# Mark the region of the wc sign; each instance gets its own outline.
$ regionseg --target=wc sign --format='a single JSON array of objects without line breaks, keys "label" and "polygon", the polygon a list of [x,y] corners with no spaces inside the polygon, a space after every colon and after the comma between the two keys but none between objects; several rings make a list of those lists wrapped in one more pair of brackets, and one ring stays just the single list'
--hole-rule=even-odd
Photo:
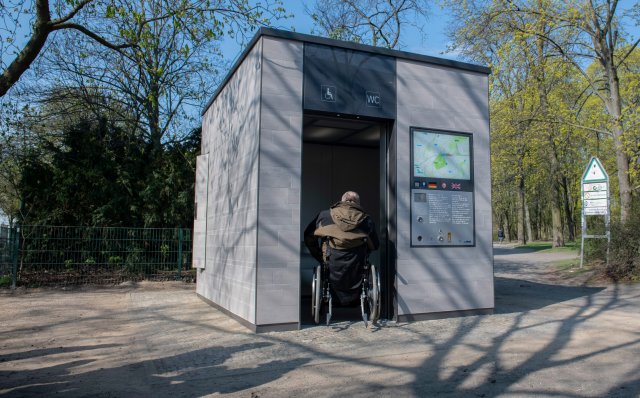
[{"label": "wc sign", "polygon": [[367,106],[380,108],[381,106],[381,97],[379,92],[371,91],[367,91],[365,92],[366,98],[366,102]]}]

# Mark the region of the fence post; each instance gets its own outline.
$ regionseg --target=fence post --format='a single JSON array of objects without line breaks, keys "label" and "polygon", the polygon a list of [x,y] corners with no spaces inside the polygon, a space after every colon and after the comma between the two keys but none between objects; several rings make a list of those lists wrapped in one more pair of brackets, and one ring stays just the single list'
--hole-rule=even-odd
[{"label": "fence post", "polygon": [[19,248],[19,227],[15,226],[10,229],[11,240],[10,240],[12,259],[12,283],[11,288],[15,290],[17,283],[17,271]]},{"label": "fence post", "polygon": [[182,256],[183,236],[183,230],[182,228],[178,228],[178,279],[182,278],[181,277],[182,267]]}]

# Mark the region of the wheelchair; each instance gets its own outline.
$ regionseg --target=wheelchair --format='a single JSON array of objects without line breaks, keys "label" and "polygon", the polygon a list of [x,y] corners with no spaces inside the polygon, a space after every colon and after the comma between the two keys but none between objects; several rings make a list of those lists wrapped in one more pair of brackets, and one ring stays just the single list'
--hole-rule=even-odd
[{"label": "wheelchair", "polygon": [[[322,316],[324,315],[328,326],[332,317],[333,301],[332,287],[330,281],[330,269],[328,263],[324,262],[315,266],[312,281],[312,296],[311,300],[312,314],[315,324],[319,324]],[[381,294],[379,273],[375,265],[369,263],[367,258],[364,265],[361,280],[360,305],[362,318],[366,328],[369,322],[374,323],[379,319],[380,311]]]}]

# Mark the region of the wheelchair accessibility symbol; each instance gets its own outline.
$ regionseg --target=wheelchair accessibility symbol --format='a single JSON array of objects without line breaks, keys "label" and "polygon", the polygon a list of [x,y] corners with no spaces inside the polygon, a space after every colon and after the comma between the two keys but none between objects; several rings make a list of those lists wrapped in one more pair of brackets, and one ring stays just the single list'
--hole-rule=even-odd
[{"label": "wheelchair accessibility symbol", "polygon": [[335,102],[337,98],[336,86],[321,85],[321,100],[329,102]]}]

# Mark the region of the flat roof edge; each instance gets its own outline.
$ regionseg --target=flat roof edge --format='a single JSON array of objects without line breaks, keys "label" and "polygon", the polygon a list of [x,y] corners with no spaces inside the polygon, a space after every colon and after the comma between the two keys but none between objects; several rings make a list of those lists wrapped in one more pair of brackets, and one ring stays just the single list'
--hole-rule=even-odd
[{"label": "flat roof edge", "polygon": [[265,36],[288,39],[305,43],[311,43],[343,48],[352,50],[372,53],[436,65],[467,71],[485,74],[491,74],[491,70],[489,67],[457,61],[425,55],[390,49],[363,44],[339,40],[315,36],[301,33],[266,27],[261,27],[256,33],[231,68],[202,111],[201,116],[205,114],[208,109],[229,81],[235,72],[261,37]]},{"label": "flat roof edge", "polygon": [[394,57],[412,60],[475,72],[487,74],[491,74],[491,69],[485,66],[468,63],[414,53],[357,43],[321,37],[295,32],[287,31],[273,28],[263,27],[258,31],[258,35],[270,36],[289,39],[299,41],[325,45],[372,53]]}]

